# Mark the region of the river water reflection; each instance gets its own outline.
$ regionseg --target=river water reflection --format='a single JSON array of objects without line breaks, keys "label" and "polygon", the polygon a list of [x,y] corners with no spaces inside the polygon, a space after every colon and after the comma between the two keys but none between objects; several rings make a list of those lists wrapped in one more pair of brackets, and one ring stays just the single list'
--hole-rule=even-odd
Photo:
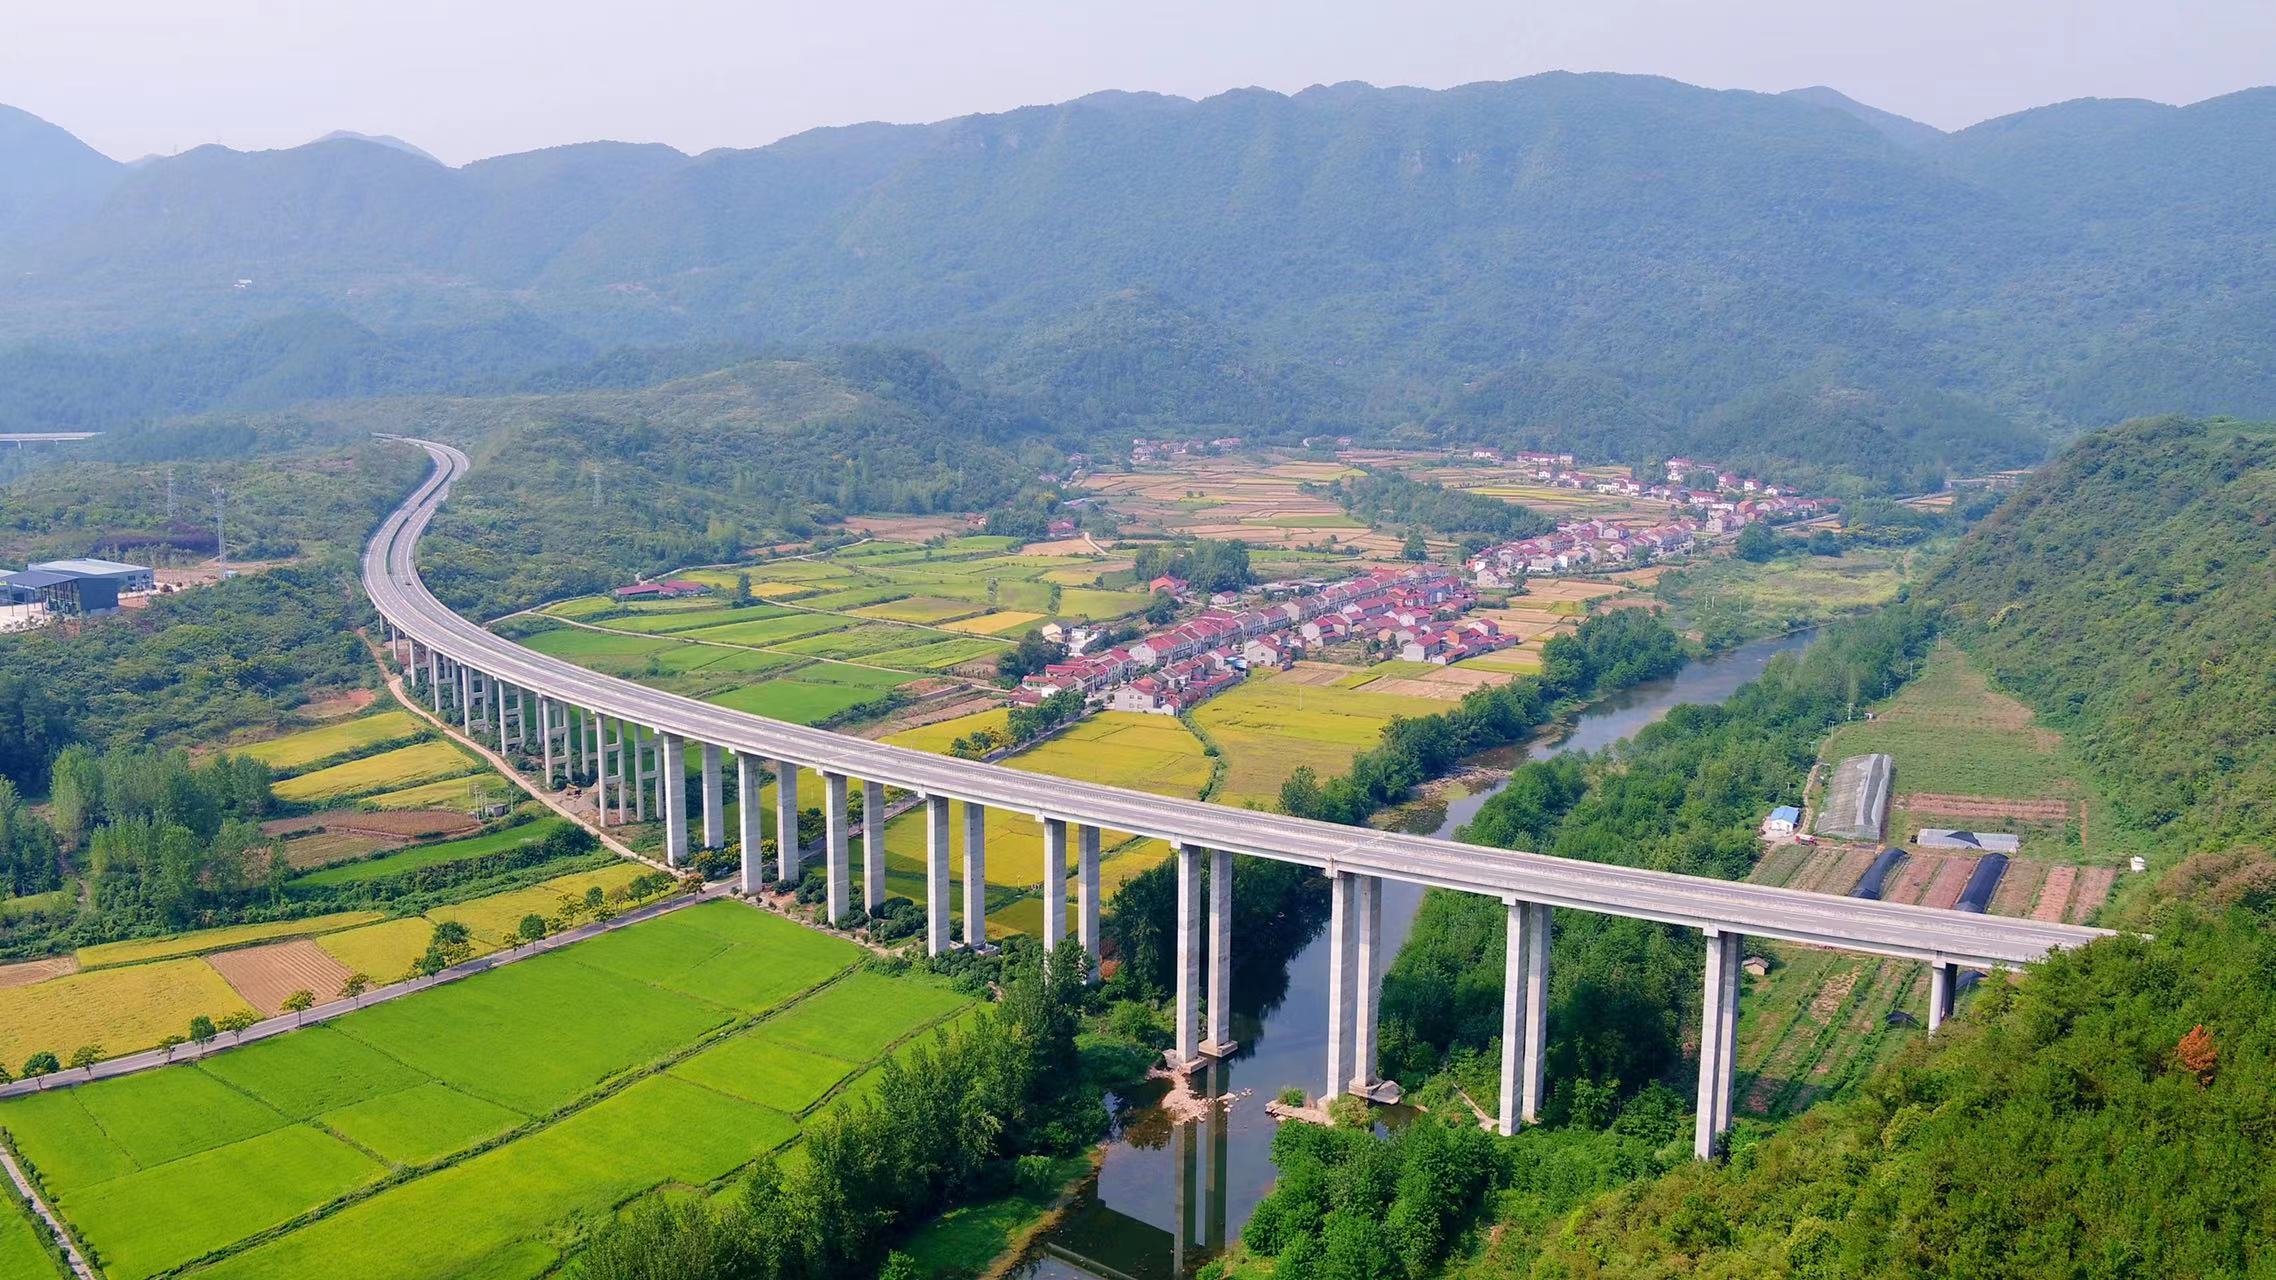
[{"label": "river water reflection", "polygon": [[[1234,1097],[1201,1120],[1173,1125],[1158,1103],[1160,1090],[1112,1099],[1116,1129],[1096,1179],[1013,1273],[1022,1280],[1181,1280],[1226,1247],[1273,1185],[1270,1144],[1275,1125],[1264,1104],[1288,1085],[1317,1094],[1325,1076],[1328,960],[1324,937],[1316,937],[1290,959],[1285,975],[1270,975],[1272,990],[1234,988],[1233,1033],[1241,1048],[1231,1060],[1211,1066],[1195,1087]],[[1501,776],[1518,760],[1602,748],[1636,732],[1678,705],[1719,703],[1759,675],[1775,655],[1804,648],[1813,637],[1806,633],[1758,641],[1690,664],[1674,677],[1652,681],[1602,700],[1575,717],[1566,735],[1504,756]],[[1382,892],[1386,943],[1395,955],[1411,930],[1423,890],[1389,881]],[[1472,819],[1502,780],[1451,799],[1433,837],[1447,839]]]}]

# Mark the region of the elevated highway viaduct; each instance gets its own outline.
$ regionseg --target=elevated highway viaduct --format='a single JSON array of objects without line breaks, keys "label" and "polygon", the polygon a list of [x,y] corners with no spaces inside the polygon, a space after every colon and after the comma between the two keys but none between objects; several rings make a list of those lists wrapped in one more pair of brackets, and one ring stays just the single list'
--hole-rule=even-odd
[{"label": "elevated highway viaduct", "polygon": [[[1123,831],[1168,841],[1178,869],[1174,1064],[1184,1069],[1230,1054],[1230,888],[1234,854],[1314,866],[1331,881],[1330,1030],[1323,1095],[1396,1096],[1396,1085],[1377,1076],[1376,1025],[1385,951],[1380,920],[1383,882],[1395,880],[1499,899],[1509,918],[1498,1123],[1505,1132],[1536,1117],[1542,1098],[1552,911],[1560,909],[1628,916],[1699,930],[1707,939],[1696,1151],[1709,1157],[1730,1120],[1742,939],[1749,935],[1922,962],[1931,967],[1931,1031],[1948,1013],[1960,969],[2012,969],[2106,931],[1606,865],[1235,809],[934,755],[731,710],[587,670],[493,634],[447,608],[425,588],[415,564],[417,541],[470,462],[449,444],[403,439],[432,457],[431,474],[381,525],[366,547],[361,576],[411,684],[473,733],[540,758],[549,787],[560,770],[596,781],[603,821],[661,819],[668,862],[690,860],[689,752],[699,761],[702,847],[724,849],[723,770],[731,753],[738,774],[742,887],[761,887],[765,816],[756,800],[767,772],[777,778],[777,878],[794,882],[801,872],[799,769],[822,776],[828,918],[840,922],[852,910],[850,788],[863,787],[865,814],[882,814],[886,786],[918,796],[927,838],[926,949],[935,955],[952,947],[951,816],[965,822],[963,945],[985,942],[985,812],[992,807],[1032,815],[1045,839],[1044,944],[1056,948],[1065,932],[1068,855],[1072,844],[1079,941],[1097,963],[1100,831]],[[885,896],[883,823],[862,832],[864,907],[875,909]]]}]

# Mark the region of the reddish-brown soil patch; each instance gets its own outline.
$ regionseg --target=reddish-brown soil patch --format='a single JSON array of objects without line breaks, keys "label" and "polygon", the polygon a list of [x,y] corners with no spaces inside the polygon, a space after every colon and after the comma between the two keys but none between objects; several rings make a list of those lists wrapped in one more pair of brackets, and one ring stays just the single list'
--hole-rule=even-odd
[{"label": "reddish-brown soil patch", "polygon": [[2078,876],[2078,868],[2062,864],[2053,868],[2048,875],[2039,897],[2030,914],[2032,919],[2047,922],[2058,922],[2063,919]]},{"label": "reddish-brown soil patch", "polygon": [[370,811],[343,809],[273,820],[262,824],[263,835],[283,836],[316,831],[408,840],[467,834],[479,829],[481,822],[464,813],[435,809],[418,809]]},{"label": "reddish-brown soil patch", "polygon": [[336,996],[349,974],[347,968],[307,938],[223,952],[207,957],[207,962],[252,1006],[268,1015],[280,1012],[284,1000],[297,990],[308,989],[320,1003]]},{"label": "reddish-brown soil patch", "polygon": [[2048,872],[2047,864],[2016,859],[2011,859],[1989,906],[1989,913],[2008,916],[2020,916],[2027,913],[2038,896]]},{"label": "reddish-brown soil patch", "polygon": [[73,956],[61,956],[4,965],[0,965],[0,989],[25,986],[76,972],[79,966]]},{"label": "reddish-brown soil patch", "polygon": [[395,839],[338,832],[325,832],[299,837],[285,842],[283,850],[287,863],[297,869],[308,869],[359,858],[382,851],[401,847],[403,842]]},{"label": "reddish-brown soil patch", "polygon": [[1929,793],[1908,793],[1895,798],[1894,807],[1910,811],[1957,818],[2010,818],[2048,822],[2068,821],[2072,814],[2072,801],[2058,798],[2007,800],[1975,796]]},{"label": "reddish-brown soil patch", "polygon": [[361,712],[373,704],[377,692],[369,689],[354,689],[308,702],[298,709],[299,713],[317,719],[328,720],[341,718]]},{"label": "reddish-brown soil patch", "polygon": [[2107,867],[2091,867],[2080,871],[2072,901],[2064,919],[2071,923],[2083,922],[2102,906],[2109,897],[2117,875],[2115,869]]},{"label": "reddish-brown soil patch", "polygon": [[1938,908],[1949,909],[1956,906],[1977,863],[1975,858],[1952,857],[1942,859],[1943,865],[1937,869],[1920,901],[1921,905]]},{"label": "reddish-brown soil patch", "polygon": [[1908,904],[1917,903],[1941,861],[1932,855],[1908,854],[1901,862],[1894,876],[1885,881],[1881,897],[1884,901]]}]

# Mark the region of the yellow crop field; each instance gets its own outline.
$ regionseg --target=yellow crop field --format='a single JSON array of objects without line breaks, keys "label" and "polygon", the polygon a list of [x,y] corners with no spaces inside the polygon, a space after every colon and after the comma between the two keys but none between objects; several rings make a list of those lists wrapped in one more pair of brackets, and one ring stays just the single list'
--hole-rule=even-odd
[{"label": "yellow crop field", "polygon": [[1374,693],[1364,689],[1320,688],[1269,676],[1252,679],[1198,706],[1192,716],[1223,751],[1227,766],[1226,780],[1212,799],[1232,805],[1256,804],[1272,808],[1277,802],[1281,784],[1300,766],[1310,766],[1324,779],[1344,772],[1358,753],[1377,744],[1382,728],[1397,716],[1427,716],[1444,710],[1444,703],[1434,699]]},{"label": "yellow crop field", "polygon": [[79,949],[75,954],[82,971],[209,952],[276,939],[309,936],[369,923],[384,918],[384,911],[353,911],[292,920],[266,922],[190,932],[163,937],[110,943]]},{"label": "yellow crop field", "polygon": [[954,740],[978,730],[1001,733],[1005,730],[1008,719],[1008,709],[993,709],[901,731],[890,736],[885,740],[894,745],[946,755]]},{"label": "yellow crop field", "polygon": [[274,791],[279,798],[295,802],[317,802],[346,798],[473,772],[478,763],[449,742],[437,740],[418,743],[294,777],[275,784]]},{"label": "yellow crop field", "polygon": [[342,721],[240,748],[231,748],[232,753],[256,758],[281,772],[291,772],[318,761],[382,743],[408,738],[421,730],[421,723],[406,711],[392,710]]},{"label": "yellow crop field", "polygon": [[591,871],[556,877],[525,889],[436,908],[427,914],[430,921],[457,920],[466,924],[477,939],[499,947],[512,938],[521,918],[532,913],[551,915],[564,894],[582,895],[593,885],[609,892],[652,870],[636,863],[624,862]]},{"label": "yellow crop field", "polygon": [[945,629],[972,634],[997,635],[1019,630],[1041,622],[1045,615],[1033,612],[1005,611],[938,624]]},{"label": "yellow crop field", "polygon": [[505,800],[513,793],[504,780],[491,772],[443,779],[366,798],[366,803],[381,809],[413,809],[436,808],[464,811]]},{"label": "yellow crop field", "polygon": [[186,958],[75,974],[24,986],[0,989],[0,1059],[15,1065],[37,1052],[50,1051],[65,1059],[80,1045],[98,1045],[107,1057],[154,1047],[165,1035],[185,1033],[190,1018],[200,1013],[216,1017],[251,1008],[203,959]]},{"label": "yellow crop field", "polygon": [[434,923],[422,916],[389,920],[316,938],[316,945],[352,972],[364,973],[378,983],[390,982],[404,975],[429,944]]},{"label": "yellow crop field", "polygon": [[1129,712],[1105,712],[1094,715],[1060,735],[1008,761],[1012,768],[1189,798],[1197,796],[1211,774],[1211,764],[1199,740],[1175,717]]}]

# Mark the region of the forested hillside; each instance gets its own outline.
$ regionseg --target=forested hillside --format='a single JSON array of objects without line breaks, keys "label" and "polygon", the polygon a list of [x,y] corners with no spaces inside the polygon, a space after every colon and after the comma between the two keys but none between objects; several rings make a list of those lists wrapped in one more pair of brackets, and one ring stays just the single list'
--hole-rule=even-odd
[{"label": "forested hillside", "polygon": [[[2276,412],[2276,177],[2257,158],[2276,145],[2276,89],[2187,106],[2070,102],[1943,136],[1823,95],[1726,94],[1645,77],[1553,74],[1437,92],[1343,84],[1287,95],[1245,89],[1198,101],[1122,93],[935,124],[819,130],[761,148],[688,157],[664,148],[594,143],[448,168],[395,147],[348,137],[255,155],[208,147],[127,170],[77,173],[0,230],[0,422],[270,407],[302,398],[412,391],[493,392],[637,348],[822,352],[850,342],[890,341],[939,353],[971,384],[1015,395],[1070,430],[1140,433],[1238,422],[1252,435],[1359,430],[1405,438],[1557,443],[1620,459],[1687,451],[1893,487],[2037,458],[2049,437],[2142,411]],[[0,191],[65,162],[68,137],[0,149]]]},{"label": "forested hillside", "polygon": [[[1548,1277],[2220,1277],[2256,1274],[2275,1245],[2276,1008],[2267,995],[2276,957],[2276,860],[2268,856],[2271,648],[2269,494],[2276,430],[2225,420],[2140,422],[2082,440],[1974,531],[1916,599],[2086,755],[2099,787],[2125,810],[2096,820],[2135,823],[2167,869],[2126,898],[2118,922],[2147,933],[2052,956],[2017,983],[1985,982],[1938,1035],[1916,1041],[1856,1089],[1819,1105],[1774,1133],[1742,1127],[1726,1164],[1678,1162],[1589,1202],[1552,1230],[1539,1210],[1576,1203],[1570,1178],[1547,1182],[1521,1160],[1497,1230],[1460,1274]],[[1485,1042],[1491,922],[1462,920],[1426,914],[1385,991],[1386,1009],[1419,1030],[1450,1022],[1455,1041]],[[1620,826],[1650,812],[1617,793],[1650,785],[1642,766],[1581,799],[1550,774],[1496,796],[1473,833],[1495,842],[1565,842],[1593,807]],[[1667,740],[1673,718],[1638,738],[1632,755]],[[1598,998],[1589,1000],[1587,1025],[1619,1027]],[[1631,958],[1608,969],[1630,985],[1644,972]],[[1598,1187],[1623,1183],[1598,1164],[1584,1166]],[[1618,1126],[1594,1146],[1619,1154]],[[1583,945],[1560,925],[1560,955]],[[1571,1034],[1552,1021],[1552,1053]],[[1682,841],[1711,860],[1713,842]]]},{"label": "forested hillside", "polygon": [[2276,839],[2276,426],[2168,419],[2133,424],[2081,440],[1967,537],[1949,563],[1924,584],[1921,595],[1949,607],[1956,635],[2006,688],[2025,698],[2094,765],[2126,820],[2150,829],[2176,848]]}]

